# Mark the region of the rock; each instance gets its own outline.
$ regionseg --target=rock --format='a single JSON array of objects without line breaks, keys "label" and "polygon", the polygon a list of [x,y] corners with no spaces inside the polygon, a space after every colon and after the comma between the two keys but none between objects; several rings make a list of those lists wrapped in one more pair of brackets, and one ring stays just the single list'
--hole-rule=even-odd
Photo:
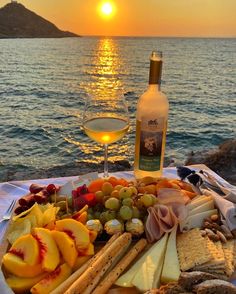
[{"label": "rock", "polygon": [[51,38],[74,37],[80,37],[73,33],[59,30],[54,24],[50,22],[31,11],[26,8],[21,4],[14,2],[9,3],[0,9],[0,38]]},{"label": "rock", "polygon": [[[17,165],[17,166],[6,167],[0,165],[0,172],[1,182],[7,181],[36,179],[60,177],[76,176],[96,171],[102,174],[103,170],[103,163],[94,164],[94,163],[77,162],[73,164],[61,166],[57,166],[47,169],[39,169],[32,167],[21,166]],[[131,170],[131,166],[129,162],[125,160],[119,160],[121,161],[110,162],[108,163],[109,172],[124,171]]]},{"label": "rock", "polygon": [[236,138],[231,140],[227,140],[216,149],[206,150],[195,152],[191,152],[188,156],[187,161],[186,159],[185,165],[197,164],[201,163],[206,165],[218,174],[223,178],[232,184],[236,184]]}]

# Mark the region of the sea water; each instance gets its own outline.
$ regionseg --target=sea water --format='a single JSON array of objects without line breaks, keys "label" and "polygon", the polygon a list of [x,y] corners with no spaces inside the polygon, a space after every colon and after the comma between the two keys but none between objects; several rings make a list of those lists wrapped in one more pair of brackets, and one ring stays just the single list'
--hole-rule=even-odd
[{"label": "sea water", "polygon": [[20,166],[31,166],[45,168],[67,165],[77,162],[90,162],[95,163],[103,161],[103,147],[92,141],[85,135],[81,127],[85,100],[90,95],[99,95],[118,88],[125,96],[129,107],[130,119],[130,130],[122,140],[109,147],[109,161],[126,159],[132,163],[134,158],[135,114],[137,99],[146,88],[148,81],[149,57],[152,50],[163,50],[164,62],[162,79],[162,90],[167,94],[170,104],[167,140],[166,158],[172,158],[177,162],[183,162],[189,152],[212,148],[236,135],[236,39],[161,38],[101,37],[84,37],[80,38],[48,39],[0,39],[0,167],[15,169]]}]

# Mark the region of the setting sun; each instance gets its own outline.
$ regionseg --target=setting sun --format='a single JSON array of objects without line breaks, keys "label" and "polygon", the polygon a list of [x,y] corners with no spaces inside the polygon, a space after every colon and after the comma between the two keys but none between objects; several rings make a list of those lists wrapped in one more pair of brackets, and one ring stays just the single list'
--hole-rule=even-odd
[{"label": "setting sun", "polygon": [[100,13],[103,15],[101,16],[110,17],[113,15],[114,11],[114,7],[112,3],[110,2],[105,2],[101,5],[100,9]]},{"label": "setting sun", "polygon": [[102,13],[106,15],[110,15],[112,12],[112,5],[108,2],[109,3],[105,3],[103,4],[101,9]]}]

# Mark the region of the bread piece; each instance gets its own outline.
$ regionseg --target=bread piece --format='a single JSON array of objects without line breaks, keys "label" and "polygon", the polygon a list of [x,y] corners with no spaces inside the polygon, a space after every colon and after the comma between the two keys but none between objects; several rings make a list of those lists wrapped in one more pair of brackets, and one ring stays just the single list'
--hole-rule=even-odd
[{"label": "bread piece", "polygon": [[195,286],[194,287],[194,292],[198,294],[236,294],[236,286],[235,286],[231,283],[226,281],[215,279],[217,280],[208,280],[201,283]]},{"label": "bread piece", "polygon": [[234,241],[234,245],[233,256],[233,260],[234,258],[233,262],[234,270],[236,267],[236,242],[234,239],[233,243]]},{"label": "bread piece", "polygon": [[179,280],[178,282],[181,287],[189,291],[192,291],[193,286],[203,282],[203,281],[217,279],[217,277],[212,274],[207,273],[198,271],[193,271],[195,272],[182,272],[180,275]]},{"label": "bread piece", "polygon": [[182,294],[193,293],[191,292],[186,292],[186,290],[181,287],[177,282],[171,282],[167,284],[162,286],[158,289],[153,289],[149,290],[144,294]]}]

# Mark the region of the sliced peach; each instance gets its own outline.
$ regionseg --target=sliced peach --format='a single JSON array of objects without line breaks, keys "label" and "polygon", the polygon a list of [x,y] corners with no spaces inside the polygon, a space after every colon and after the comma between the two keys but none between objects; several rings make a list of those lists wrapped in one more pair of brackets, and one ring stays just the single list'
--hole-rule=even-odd
[{"label": "sliced peach", "polygon": [[85,211],[81,213],[76,219],[78,221],[82,223],[82,224],[86,224],[87,220],[87,212]]},{"label": "sliced peach", "polygon": [[11,253],[6,253],[3,257],[2,262],[5,268],[8,272],[13,274],[19,277],[31,278],[36,276],[42,273],[43,272],[42,265],[40,264],[30,265],[24,262],[20,257],[15,255]]},{"label": "sliced peach", "polygon": [[30,265],[34,265],[39,262],[39,246],[37,241],[31,234],[27,234],[18,238],[13,244],[9,251],[9,253],[15,254],[23,259],[23,261]]},{"label": "sliced peach", "polygon": [[66,233],[73,239],[74,239],[76,246],[78,250],[87,248],[90,242],[89,234],[89,230],[81,223],[73,219],[64,219],[56,222],[56,230],[60,231],[64,231]]},{"label": "sliced peach", "polygon": [[76,271],[78,269],[92,257],[88,255],[86,256],[78,256],[73,267],[73,271]]},{"label": "sliced peach", "polygon": [[77,219],[83,212],[87,212],[87,211],[89,207],[87,204],[83,207],[83,208],[73,214],[72,217],[73,219]]},{"label": "sliced peach", "polygon": [[94,245],[91,243],[89,243],[89,245],[86,249],[78,251],[79,255],[89,256],[94,255]]},{"label": "sliced peach", "polygon": [[65,262],[64,264],[59,266],[52,272],[48,274],[48,275],[35,285],[30,290],[32,294],[47,294],[51,292],[56,288],[71,275],[72,271],[72,270]]},{"label": "sliced peach", "polygon": [[76,259],[78,255],[78,252],[77,252],[74,240],[69,237],[66,233],[53,230],[55,231],[51,231],[52,236],[56,242],[57,245],[60,251],[65,262],[71,267],[73,267],[75,263]]},{"label": "sliced peach", "polygon": [[43,279],[47,273],[43,273],[43,274],[30,278],[25,278],[14,276],[10,276],[10,277],[6,279],[6,281],[8,285],[14,292],[14,293],[21,294],[28,293],[31,288],[37,283]]},{"label": "sliced peach", "polygon": [[49,223],[44,226],[44,228],[45,228],[49,230],[53,230],[55,227],[55,221],[50,221]]},{"label": "sliced peach", "polygon": [[60,261],[60,258],[58,249],[56,243],[53,238],[50,230],[43,228],[36,228],[33,230],[33,234],[36,239],[39,243],[40,253],[40,258],[42,262],[42,268],[47,271],[53,271],[58,265]]},{"label": "sliced peach", "polygon": [[96,240],[98,233],[97,231],[90,230],[89,233],[90,242],[92,243]]}]

